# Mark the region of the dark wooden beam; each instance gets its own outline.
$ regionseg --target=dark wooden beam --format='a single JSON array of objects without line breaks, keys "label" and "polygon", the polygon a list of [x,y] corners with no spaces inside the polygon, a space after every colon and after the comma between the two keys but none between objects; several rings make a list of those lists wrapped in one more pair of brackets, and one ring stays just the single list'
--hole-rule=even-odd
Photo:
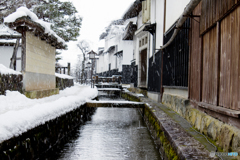
[{"label": "dark wooden beam", "polygon": [[233,110],[219,106],[217,106],[209,104],[203,102],[199,102],[198,105],[203,108],[219,113],[226,115],[231,117],[240,118],[240,111]]},{"label": "dark wooden beam", "polygon": [[16,64],[16,60],[18,48],[19,48],[20,38],[18,38],[15,44],[12,57],[11,59],[10,66],[11,69],[15,69],[17,67],[13,65]]},{"label": "dark wooden beam", "polygon": [[145,104],[140,102],[129,102],[113,101],[107,101],[109,102],[101,101],[94,101],[92,102],[88,102],[86,103],[87,107],[100,107],[115,108],[144,108],[145,106]]}]

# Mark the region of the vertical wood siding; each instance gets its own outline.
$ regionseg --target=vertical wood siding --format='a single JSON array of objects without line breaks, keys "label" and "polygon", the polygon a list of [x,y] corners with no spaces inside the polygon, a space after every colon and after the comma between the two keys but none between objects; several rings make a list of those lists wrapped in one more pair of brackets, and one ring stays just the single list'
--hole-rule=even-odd
[{"label": "vertical wood siding", "polygon": [[203,36],[203,74],[202,93],[202,101],[210,104],[217,105],[217,60],[218,53],[217,52],[217,30],[215,26],[213,29],[212,29]]},{"label": "vertical wood siding", "polygon": [[216,24],[217,21],[221,19],[236,5],[240,2],[240,0],[202,0],[202,14],[201,18],[200,33],[202,34],[207,30]]},{"label": "vertical wood siding", "polygon": [[219,105],[228,108],[236,110],[240,110],[240,74],[239,70],[240,62],[240,34],[239,30],[240,24],[239,20],[240,14],[240,6],[224,19],[222,20],[221,25],[221,52],[220,73],[220,98]]},{"label": "vertical wood siding", "polygon": [[[189,89],[189,93],[190,99],[197,101],[200,101],[201,87],[201,63],[202,57],[201,48],[201,38],[199,30],[200,27],[198,22],[196,22],[199,21],[199,18],[195,18],[197,21],[193,20],[191,20],[191,29],[192,27],[191,34],[190,59],[190,66]],[[193,12],[193,15],[201,15],[201,2],[195,9]]]},{"label": "vertical wood siding", "polygon": [[[193,13],[195,15],[200,15],[199,11],[201,10],[200,26],[195,20],[191,20],[192,24],[191,38],[190,63],[190,79],[189,77],[190,85],[190,99],[199,102],[201,102],[234,110],[240,110],[240,35],[240,5],[234,7],[234,10],[229,11],[233,6],[239,2],[239,0],[211,0],[207,1],[203,0],[195,9]],[[198,33],[199,29],[201,33],[202,26],[209,26],[212,25],[204,34]],[[216,4],[216,9],[211,10],[209,7]],[[204,9],[202,10],[200,4]],[[216,20],[218,23],[216,26]]]}]

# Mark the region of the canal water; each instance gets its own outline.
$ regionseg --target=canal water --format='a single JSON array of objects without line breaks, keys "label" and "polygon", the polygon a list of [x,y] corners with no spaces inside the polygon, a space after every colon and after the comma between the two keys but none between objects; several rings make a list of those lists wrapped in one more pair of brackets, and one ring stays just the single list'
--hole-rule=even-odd
[{"label": "canal water", "polygon": [[[159,153],[155,147],[154,143],[148,130],[142,119],[142,118],[137,109],[127,108],[98,108],[95,113],[92,117],[91,121],[86,122],[86,124],[81,126],[78,130],[76,134],[77,136],[70,143],[65,144],[63,148],[58,155],[58,160],[157,160],[161,159]],[[112,100],[114,98],[100,97],[100,101]],[[117,98],[117,101],[124,100]]]}]

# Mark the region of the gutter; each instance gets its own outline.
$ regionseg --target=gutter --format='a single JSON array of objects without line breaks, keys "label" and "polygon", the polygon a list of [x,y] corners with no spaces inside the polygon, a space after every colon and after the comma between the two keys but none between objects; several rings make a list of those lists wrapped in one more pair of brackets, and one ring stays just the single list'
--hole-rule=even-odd
[{"label": "gutter", "polygon": [[160,47],[161,49],[162,50],[166,48],[166,47],[170,45],[177,35],[180,30],[181,30],[181,26],[183,25],[187,18],[187,15],[191,14],[191,13],[196,7],[200,2],[202,0],[191,0],[187,6],[185,7],[184,11],[180,17],[179,18],[178,23],[177,21],[176,26],[173,34],[169,41],[164,45]]}]

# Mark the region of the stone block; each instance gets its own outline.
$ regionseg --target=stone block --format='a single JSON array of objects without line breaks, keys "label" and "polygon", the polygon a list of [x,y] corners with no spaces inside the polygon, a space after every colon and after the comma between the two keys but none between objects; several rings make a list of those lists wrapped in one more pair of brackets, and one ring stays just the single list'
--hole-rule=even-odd
[{"label": "stone block", "polygon": [[42,90],[29,91],[25,91],[24,93],[26,96],[27,97],[32,99],[36,99],[46,97],[48,97],[52,95],[59,94],[59,89],[57,88],[54,89]]},{"label": "stone block", "polygon": [[223,148],[223,151],[226,152],[230,151],[230,147],[234,133],[232,128],[230,126],[224,125],[223,126],[221,129],[220,133],[219,140],[218,139],[220,147]]}]

